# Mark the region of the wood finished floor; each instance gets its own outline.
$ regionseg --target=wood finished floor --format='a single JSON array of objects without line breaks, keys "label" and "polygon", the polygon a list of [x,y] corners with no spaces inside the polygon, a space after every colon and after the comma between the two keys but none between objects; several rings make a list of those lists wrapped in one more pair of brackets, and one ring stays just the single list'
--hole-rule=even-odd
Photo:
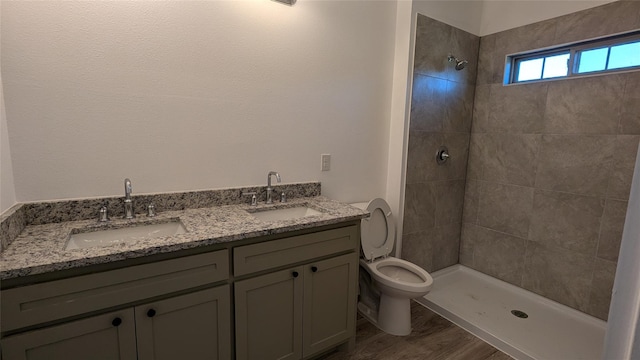
[{"label": "wood finished floor", "polygon": [[410,335],[403,337],[395,336],[384,333],[364,319],[359,317],[357,329],[355,350],[349,354],[338,351],[325,355],[319,359],[324,360],[447,360],[512,360],[512,358],[472,335],[456,325],[418,304],[412,301],[412,322],[413,330]]}]

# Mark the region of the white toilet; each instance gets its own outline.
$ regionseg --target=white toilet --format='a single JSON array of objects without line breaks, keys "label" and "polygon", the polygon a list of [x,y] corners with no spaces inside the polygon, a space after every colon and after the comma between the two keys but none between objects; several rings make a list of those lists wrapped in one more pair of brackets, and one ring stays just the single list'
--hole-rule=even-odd
[{"label": "white toilet", "polygon": [[395,238],[395,225],[390,208],[386,201],[380,198],[376,198],[367,203],[355,203],[351,205],[370,212],[371,216],[362,220],[361,229],[360,290],[360,299],[357,307],[361,314],[382,330],[390,334],[402,336],[410,334],[411,330],[410,299],[421,297],[427,294],[431,287],[433,280],[429,273],[413,263],[390,256],[394,246]]}]

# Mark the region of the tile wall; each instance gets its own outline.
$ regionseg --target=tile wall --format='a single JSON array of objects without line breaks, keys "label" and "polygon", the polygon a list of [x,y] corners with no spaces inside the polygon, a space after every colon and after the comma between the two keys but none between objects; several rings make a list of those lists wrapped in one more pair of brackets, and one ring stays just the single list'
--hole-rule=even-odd
[{"label": "tile wall", "polygon": [[640,28],[640,1],[619,1],[610,4],[487,36],[481,38],[466,183],[460,253],[460,263],[587,313],[603,319],[607,317],[636,153],[640,137],[640,71],[508,86],[503,86],[504,58],[509,54],[598,37]]},{"label": "tile wall", "polygon": [[[417,23],[415,61],[409,136],[407,177],[406,181],[402,257],[429,271],[434,271],[458,263],[459,247],[469,140],[473,110],[479,37],[419,14]],[[469,65],[462,71],[456,71],[453,64],[446,61],[449,54],[469,61]],[[436,164],[436,152],[441,145],[447,146],[450,154],[449,160],[443,165]]]}]

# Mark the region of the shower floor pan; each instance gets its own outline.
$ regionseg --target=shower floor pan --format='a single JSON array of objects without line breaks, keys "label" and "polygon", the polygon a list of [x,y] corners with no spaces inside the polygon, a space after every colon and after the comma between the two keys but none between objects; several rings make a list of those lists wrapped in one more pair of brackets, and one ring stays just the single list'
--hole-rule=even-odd
[{"label": "shower floor pan", "polygon": [[461,265],[455,265],[433,273],[434,282],[430,293],[416,301],[518,360],[532,359],[541,360],[600,360],[603,347],[606,328],[606,322],[530,292]]}]

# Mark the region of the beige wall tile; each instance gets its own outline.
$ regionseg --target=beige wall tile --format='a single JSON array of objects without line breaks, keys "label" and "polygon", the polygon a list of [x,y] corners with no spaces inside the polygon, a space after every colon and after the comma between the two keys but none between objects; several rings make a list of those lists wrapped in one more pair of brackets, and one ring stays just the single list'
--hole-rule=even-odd
[{"label": "beige wall tile", "polygon": [[605,205],[604,213],[600,233],[597,252],[598,259],[599,258],[612,261],[617,261],[619,253],[628,202],[626,201],[607,199]]},{"label": "beige wall tile", "polygon": [[[604,6],[483,37],[480,41],[477,78],[467,173],[459,262],[492,274],[507,273],[522,268],[524,287],[567,305],[602,317],[609,302],[608,289],[591,280],[595,258],[616,261],[621,233],[640,134],[640,72],[635,72],[508,86],[502,86],[505,55],[616,33],[640,27],[640,2],[619,1]],[[493,229],[501,236],[527,238],[528,250],[523,261],[496,265],[491,246],[499,246],[500,242],[490,237]],[[479,240],[478,229],[483,229],[486,240]]]},{"label": "beige wall tile", "polygon": [[433,183],[436,202],[435,218],[436,226],[443,226],[447,224],[459,224],[462,218],[465,186],[465,180],[455,180],[451,181],[445,181]]},{"label": "beige wall tile", "polygon": [[[410,131],[407,160],[407,184],[446,180],[460,180],[465,179],[467,164],[469,141],[469,133],[439,133],[416,131]],[[436,154],[440,146],[445,146],[449,149],[450,158],[443,164],[437,164],[436,159]]]},{"label": "beige wall tile", "polygon": [[[464,191],[475,90],[475,83],[479,42],[478,37],[419,14],[417,22],[413,88],[408,146],[405,198],[404,234],[408,234],[403,254],[405,258],[430,270],[458,263],[461,221],[464,199]],[[450,54],[470,62],[463,71],[457,71],[447,58]],[[436,162],[436,152],[442,145],[448,148],[450,157],[446,163],[439,166]]]},{"label": "beige wall tile", "polygon": [[614,167],[610,175],[609,185],[607,193],[607,197],[618,199],[628,199],[630,192],[633,175],[633,169],[626,168],[622,167]]},{"label": "beige wall tile", "polygon": [[616,141],[613,164],[613,169],[610,176],[607,193],[607,197],[619,199],[627,200],[629,196],[633,174],[640,136],[634,135],[618,135]]},{"label": "beige wall tile", "polygon": [[474,262],[474,268],[479,271],[517,286],[521,286],[524,266],[524,260],[526,244],[525,239],[498,232],[482,227],[477,227],[475,233],[475,246],[473,254]]},{"label": "beige wall tile", "polygon": [[478,196],[479,198],[478,189],[478,182],[479,181],[467,178],[465,188],[463,210],[463,222],[466,223],[475,224],[477,221],[478,207]]},{"label": "beige wall tile", "polygon": [[475,85],[448,81],[447,86],[445,113],[443,120],[442,132],[456,132],[469,133],[471,130],[471,123],[473,114],[473,110],[475,89]]},{"label": "beige wall tile", "polygon": [[445,115],[447,84],[446,80],[424,75],[416,74],[414,78],[411,107],[410,122],[410,130],[431,131],[437,132],[442,131],[442,122]]},{"label": "beige wall tile", "polygon": [[631,134],[640,135],[640,72],[634,72],[632,73],[625,74],[626,83],[622,102],[621,117],[619,127],[619,134]]},{"label": "beige wall tile", "polygon": [[496,43],[496,51],[503,55],[501,56],[544,48],[554,44],[554,40],[556,32],[557,24],[555,20],[547,20],[519,27],[501,32],[497,34]]},{"label": "beige wall tile", "polygon": [[462,70],[456,70],[452,63],[449,64],[447,72],[447,79],[455,82],[475,85],[476,81],[477,73],[478,54],[480,39],[479,37],[457,28],[451,26],[451,31],[449,41],[450,47],[448,52],[461,60],[466,60],[470,63]]},{"label": "beige wall tile", "polygon": [[471,224],[467,223],[463,223],[461,228],[459,260],[460,264],[473,268],[475,268],[474,261],[474,253],[476,246],[476,233],[478,226]]},{"label": "beige wall tile", "polygon": [[507,86],[500,84],[492,84],[489,105],[489,109],[488,130],[498,132],[525,133],[529,134],[542,132],[544,124],[543,123],[547,98],[547,92],[548,86],[545,82],[544,83],[530,84]]},{"label": "beige wall tile", "polygon": [[601,223],[605,203],[603,198],[540,190],[536,190],[534,196],[533,209],[529,231],[529,239],[542,244],[547,244],[559,247],[579,253],[594,256],[596,252]]},{"label": "beige wall tile", "polygon": [[533,195],[534,189],[529,187],[499,184],[487,182],[480,182],[479,190],[478,215],[477,224],[484,227],[516,236],[526,238],[528,233],[531,213],[533,202]]},{"label": "beige wall tile", "polygon": [[523,282],[523,288],[582,311],[587,310],[594,265],[594,257],[581,254],[560,248],[543,246],[534,242],[529,241],[526,248]]},{"label": "beige wall tile", "polygon": [[455,224],[445,224],[442,226],[438,226],[434,229],[432,261],[432,271],[436,271],[458,263],[459,255],[461,228],[460,222]]},{"label": "beige wall tile", "polygon": [[452,27],[448,25],[418,13],[416,28],[416,40],[414,60],[414,72],[426,75],[447,79],[447,71],[450,65],[448,62],[447,57],[452,48],[450,44]]},{"label": "beige wall tile", "polygon": [[616,2],[579,12],[556,18],[557,30],[554,43],[561,44],[585,40],[637,29],[640,25],[638,22],[638,13],[640,10],[640,2],[636,1],[616,1]]},{"label": "beige wall tile", "polygon": [[490,129],[489,124],[489,106],[491,90],[492,85],[477,85],[475,91],[475,95],[473,107],[472,133],[482,133],[486,132]]},{"label": "beige wall tile", "polygon": [[616,136],[580,135],[543,135],[538,156],[538,163],[535,187],[543,189],[568,192],[580,194],[599,196],[605,195],[609,176],[612,166]]},{"label": "beige wall tile", "polygon": [[493,133],[486,136],[482,147],[486,150],[481,152],[481,161],[483,168],[481,179],[487,181],[526,186],[533,186],[535,182],[538,149],[541,135],[525,134]]},{"label": "beige wall tile", "polygon": [[419,232],[408,234],[404,234],[402,237],[402,258],[419,266],[427,271],[432,271],[433,241],[433,231],[427,231],[425,232]]},{"label": "beige wall tile", "polygon": [[476,85],[481,85],[502,83],[504,60],[504,55],[500,56],[496,50],[496,40],[498,36],[496,33],[482,37],[480,40],[477,75]]},{"label": "beige wall tile", "polygon": [[[479,37],[428,17],[418,14],[416,29],[416,42],[414,64],[414,72],[462,83],[475,84],[478,58]],[[453,55],[457,58],[467,60],[471,65],[460,71],[455,70],[453,63],[448,62],[448,55]]]},{"label": "beige wall tile", "polygon": [[[442,144],[448,148],[450,157],[444,164],[437,165],[436,174],[438,180],[452,180],[465,179],[466,175],[468,154],[469,152],[469,143],[470,133],[444,133],[442,136]],[[433,159],[435,159],[435,151],[433,154]]]},{"label": "beige wall tile", "polygon": [[405,204],[403,228],[403,233],[408,234],[432,229],[435,225],[435,194],[432,185],[424,182],[423,184],[407,184],[405,192]]},{"label": "beige wall tile", "polygon": [[486,149],[484,145],[486,142],[486,138],[491,135],[481,133],[472,133],[470,137],[467,170],[466,178],[476,180],[483,178],[483,163],[482,159],[485,157]]},{"label": "beige wall tile", "polygon": [[[431,271],[453,261],[452,249],[459,247],[457,261],[570,306],[603,318],[610,300],[608,282],[613,279],[621,232],[640,133],[640,72],[507,86],[503,86],[504,64],[506,55],[609,34],[640,27],[640,2],[618,1],[604,6],[483,37],[478,46],[476,86],[474,90],[462,83],[474,83],[466,77],[472,72],[456,72],[445,60],[449,53],[470,59],[474,57],[465,53],[467,41],[476,41],[465,33],[426,17],[418,20],[417,42],[422,48],[416,50],[416,71],[429,76],[417,81],[415,99],[427,99],[412,109],[407,183],[425,182],[428,190],[407,189],[405,226],[412,232],[422,231],[428,246],[412,240],[406,251],[418,252],[428,248],[432,255],[426,261]],[[448,146],[454,160],[441,167],[434,164],[435,151],[440,144]],[[459,207],[463,208],[460,234],[451,227],[438,227],[439,222],[454,224],[460,215]],[[457,196],[465,179],[463,203]],[[471,137],[467,134],[469,127],[467,119],[471,119]],[[601,279],[594,268],[603,269]]]},{"label": "beige wall tile", "polygon": [[436,152],[443,142],[442,134],[438,133],[419,131],[410,131],[408,144],[407,167],[406,182],[409,184],[422,183],[430,181],[434,181],[438,179],[437,173]]},{"label": "beige wall tile", "polygon": [[582,134],[616,134],[620,118],[620,112],[624,87],[624,75],[605,75],[599,76],[550,82],[549,86],[546,112],[545,117],[545,133],[552,133],[559,134],[563,133]]},{"label": "beige wall tile", "polygon": [[589,304],[586,312],[589,314],[604,320],[608,320],[608,315],[616,270],[617,263],[600,259],[596,259],[591,289],[589,296]]}]

